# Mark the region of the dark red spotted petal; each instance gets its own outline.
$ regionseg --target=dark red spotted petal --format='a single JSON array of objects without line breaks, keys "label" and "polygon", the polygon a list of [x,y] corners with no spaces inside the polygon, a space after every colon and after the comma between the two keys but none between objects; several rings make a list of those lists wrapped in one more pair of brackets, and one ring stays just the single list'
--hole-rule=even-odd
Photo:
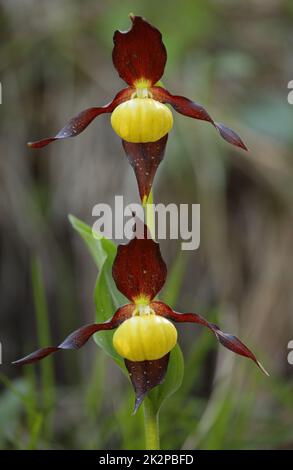
[{"label": "dark red spotted petal", "polygon": [[162,36],[160,32],[141,17],[137,16],[131,16],[132,26],[128,31],[116,31],[113,38],[114,44],[113,52],[112,56],[114,65],[118,72],[120,77],[129,85],[133,85],[136,80],[143,79],[148,80],[150,84],[154,84],[160,79],[163,74],[167,58],[167,53],[164,45],[162,41]]},{"label": "dark red spotted petal", "polygon": [[247,150],[246,146],[236,132],[227,127],[221,123],[216,123],[202,106],[182,96],[178,96],[172,95],[166,90],[160,87],[152,87],[151,90],[154,99],[164,103],[170,104],[176,111],[188,117],[209,122],[217,129],[220,134],[222,138],[231,144],[240,148]]},{"label": "dark red spotted petal", "polygon": [[178,112],[186,116],[201,120],[204,120],[214,124],[213,120],[205,109],[200,105],[182,96],[175,96],[170,93],[165,89],[161,87],[152,87],[150,91],[151,91],[153,98],[158,101],[169,104]]},{"label": "dark red spotted petal", "polygon": [[69,122],[53,137],[46,138],[38,141],[28,143],[28,146],[32,148],[40,148],[45,146],[56,140],[59,140],[71,137],[75,137],[85,130],[90,123],[98,116],[105,113],[109,113],[113,111],[118,105],[127,100],[130,99],[133,90],[127,88],[120,91],[110,103],[104,106],[100,107],[95,107],[89,108],[81,112],[76,116],[69,120]]},{"label": "dark red spotted petal", "polygon": [[141,201],[144,203],[147,199],[151,190],[154,178],[158,167],[164,157],[165,148],[167,143],[168,135],[166,135],[156,142],[144,143],[133,143],[122,141],[126,155],[135,173],[138,185]]},{"label": "dark red spotted petal", "polygon": [[13,362],[13,364],[22,365],[30,364],[38,361],[57,351],[67,349],[79,349],[85,344],[94,333],[104,330],[110,330],[116,328],[124,321],[132,315],[134,306],[130,304],[128,304],[118,309],[110,321],[104,323],[87,325],[80,328],[69,335],[59,346],[42,348],[28,355],[23,358]]},{"label": "dark red spotted petal", "polygon": [[170,307],[165,304],[161,302],[152,302],[151,306],[155,310],[156,314],[163,316],[175,322],[188,322],[200,324],[210,329],[214,334],[218,340],[221,344],[235,353],[244,356],[253,360],[262,371],[267,375],[269,375],[262,365],[257,359],[251,350],[235,336],[223,332],[218,326],[214,324],[209,322],[201,316],[197,314],[191,313],[178,313],[173,311]]},{"label": "dark red spotted petal", "polygon": [[136,398],[135,401],[134,412],[135,414],[141,404],[147,393],[155,387],[163,382],[167,371],[169,359],[169,353],[160,359],[151,361],[143,361],[135,362],[125,359],[125,364],[129,374],[135,393]]},{"label": "dark red spotted petal", "polygon": [[119,245],[116,257],[113,264],[112,274],[117,287],[128,299],[132,301],[141,296],[149,298],[150,300],[154,298],[164,285],[167,273],[167,269],[164,261],[161,255],[159,245],[150,238],[138,238],[134,237],[127,245]]}]

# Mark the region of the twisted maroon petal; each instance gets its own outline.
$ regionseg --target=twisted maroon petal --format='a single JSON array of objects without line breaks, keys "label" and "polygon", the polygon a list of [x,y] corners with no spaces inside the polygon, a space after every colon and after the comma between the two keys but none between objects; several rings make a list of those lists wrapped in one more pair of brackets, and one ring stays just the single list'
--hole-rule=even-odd
[{"label": "twisted maroon petal", "polygon": [[127,32],[116,31],[113,38],[114,46],[112,56],[114,65],[118,72],[120,77],[129,85],[133,85],[136,80],[143,79],[148,80],[150,84],[154,84],[160,79],[163,74],[165,65],[167,58],[167,53],[164,45],[162,41],[162,36],[160,32],[141,17],[131,15],[132,26]]},{"label": "twisted maroon petal", "polygon": [[127,245],[119,245],[116,257],[113,264],[112,275],[118,289],[129,299],[133,301],[138,297],[143,296],[152,300],[164,285],[167,273],[167,269],[164,261],[161,255],[159,245],[150,238],[138,238],[134,237]]},{"label": "twisted maroon petal", "polygon": [[90,338],[96,332],[104,330],[110,330],[116,328],[124,321],[132,315],[134,307],[132,304],[128,304],[118,309],[110,321],[99,324],[91,324],[83,326],[69,335],[60,345],[55,347],[53,346],[40,349],[18,360],[13,362],[13,364],[22,365],[30,364],[38,361],[60,350],[69,349],[80,349]]},{"label": "twisted maroon petal", "polygon": [[135,414],[141,404],[147,393],[155,387],[163,382],[167,371],[169,359],[169,353],[158,360],[148,361],[141,361],[135,362],[125,359],[125,364],[129,374],[136,396],[134,410]]},{"label": "twisted maroon petal", "polygon": [[219,132],[222,138],[231,144],[237,147],[239,147],[247,151],[248,149],[247,147],[241,139],[236,132],[224,125],[223,123],[215,122],[214,124],[217,129]]},{"label": "twisted maroon petal", "polygon": [[236,132],[229,128],[224,125],[225,124],[215,122],[204,108],[200,105],[182,96],[177,96],[173,95],[166,90],[160,87],[152,87],[151,91],[153,98],[163,103],[169,104],[178,112],[188,117],[209,122],[217,129],[220,134],[222,138],[231,144],[242,149],[247,150],[246,146]]},{"label": "twisted maroon petal", "polygon": [[210,329],[214,334],[218,340],[223,346],[237,354],[244,356],[253,360],[262,371],[267,375],[269,375],[262,365],[257,359],[253,352],[243,343],[235,336],[224,332],[215,324],[209,322],[201,316],[197,314],[193,313],[178,313],[174,311],[168,306],[161,302],[152,302],[151,307],[155,310],[156,314],[163,316],[175,322],[185,322],[196,323],[206,327]]},{"label": "twisted maroon petal", "polygon": [[176,111],[186,116],[201,120],[204,120],[214,124],[213,120],[206,110],[200,105],[182,96],[177,96],[173,95],[165,89],[161,87],[152,87],[150,90],[154,99],[164,103],[170,104]]},{"label": "twisted maroon petal", "polygon": [[68,123],[53,137],[46,138],[38,141],[28,143],[28,146],[32,148],[40,148],[45,146],[56,140],[59,140],[71,137],[75,137],[85,130],[90,123],[98,116],[105,113],[109,113],[113,111],[118,105],[130,98],[133,92],[130,88],[126,88],[121,90],[110,103],[104,106],[100,107],[95,107],[89,108],[81,112],[76,116],[70,119]]},{"label": "twisted maroon petal", "polygon": [[156,142],[144,143],[131,143],[123,140],[122,143],[127,157],[135,173],[138,185],[140,197],[142,202],[146,201],[149,195],[157,169],[162,160],[163,160],[168,137],[168,135],[166,135]]}]

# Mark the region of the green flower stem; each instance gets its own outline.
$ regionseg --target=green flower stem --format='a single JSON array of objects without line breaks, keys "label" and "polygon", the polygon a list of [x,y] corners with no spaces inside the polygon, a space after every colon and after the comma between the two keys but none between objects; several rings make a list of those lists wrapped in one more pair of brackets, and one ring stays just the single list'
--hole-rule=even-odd
[{"label": "green flower stem", "polygon": [[145,444],[146,450],[160,450],[159,424],[159,420],[158,413],[156,413],[150,399],[146,397],[143,402],[144,416],[145,438]]},{"label": "green flower stem", "polygon": [[[145,440],[146,446],[146,450],[160,450],[159,424],[159,417],[154,408],[152,403],[148,397],[146,397],[143,402],[144,416]],[[155,238],[154,214],[153,201],[153,194],[152,189],[144,206],[145,212],[145,221],[148,228],[152,237]]]}]

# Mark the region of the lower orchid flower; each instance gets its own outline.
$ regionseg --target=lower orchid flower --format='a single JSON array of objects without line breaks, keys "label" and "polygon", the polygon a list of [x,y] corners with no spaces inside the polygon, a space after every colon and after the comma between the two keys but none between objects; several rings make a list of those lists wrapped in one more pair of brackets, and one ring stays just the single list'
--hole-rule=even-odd
[{"label": "lower orchid flower", "polygon": [[160,32],[141,17],[130,15],[133,25],[127,32],[116,31],[114,35],[113,63],[121,78],[129,85],[119,92],[108,105],[96,107],[91,107],[81,112],[70,120],[55,136],[28,143],[29,147],[38,148],[43,147],[54,141],[76,136],[85,130],[94,119],[104,113],[111,113],[111,123],[114,130],[121,138],[126,155],[134,170],[137,179],[141,200],[145,203],[150,192],[157,169],[163,158],[169,132],[173,125],[172,111],[165,105],[169,105],[177,112],[191,118],[206,121],[213,125],[224,140],[237,147],[248,150],[238,134],[221,123],[215,121],[202,106],[182,96],[174,95],[158,84],[163,74],[167,58],[167,54]]},{"label": "lower orchid flower", "polygon": [[252,351],[235,336],[225,333],[215,324],[209,322],[201,316],[195,313],[179,313],[172,310],[169,306],[155,298],[165,283],[167,272],[166,265],[161,255],[159,245],[151,238],[139,238],[135,236],[128,244],[119,246],[112,270],[113,278],[119,291],[128,298],[129,303],[120,307],[108,322],[90,324],[82,327],[72,333],[58,346],[52,346],[40,349],[19,360],[15,361],[14,364],[22,365],[34,363],[60,350],[67,349],[79,349],[87,342],[92,335],[100,331],[116,329],[113,338],[113,345],[118,354],[123,357],[136,395],[135,406],[136,411],[149,391],[163,382],[167,371],[170,352],[177,343],[177,331],[173,323],[194,323],[207,327],[221,344],[235,353],[247,357],[256,363],[263,372],[267,373]]}]

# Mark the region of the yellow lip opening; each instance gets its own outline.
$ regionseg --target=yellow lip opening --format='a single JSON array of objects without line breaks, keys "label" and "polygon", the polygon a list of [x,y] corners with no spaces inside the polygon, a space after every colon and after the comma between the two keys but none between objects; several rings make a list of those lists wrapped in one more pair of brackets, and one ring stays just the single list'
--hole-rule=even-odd
[{"label": "yellow lip opening", "polygon": [[[169,132],[173,125],[173,118],[172,113],[167,106],[149,97],[144,96],[133,98],[122,103],[116,107],[111,116],[111,124],[115,132],[125,141],[133,143],[140,143],[155,142],[159,140]],[[139,92],[144,93],[145,89],[143,87]]]},{"label": "yellow lip opening", "polygon": [[118,354],[127,359],[134,362],[148,360],[156,360],[161,358],[173,349],[177,342],[177,331],[174,325],[168,320],[160,316],[153,314],[146,314],[142,315],[137,315],[130,318],[121,324],[115,332],[113,338],[113,345]]}]

